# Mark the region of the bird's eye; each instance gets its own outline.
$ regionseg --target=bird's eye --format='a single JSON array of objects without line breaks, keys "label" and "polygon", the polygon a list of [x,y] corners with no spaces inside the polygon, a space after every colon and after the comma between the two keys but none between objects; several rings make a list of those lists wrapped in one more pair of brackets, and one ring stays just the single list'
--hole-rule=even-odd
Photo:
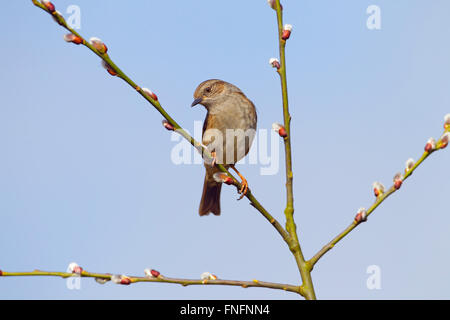
[{"label": "bird's eye", "polygon": [[204,90],[208,93],[212,92],[211,91],[211,87],[208,87]]}]

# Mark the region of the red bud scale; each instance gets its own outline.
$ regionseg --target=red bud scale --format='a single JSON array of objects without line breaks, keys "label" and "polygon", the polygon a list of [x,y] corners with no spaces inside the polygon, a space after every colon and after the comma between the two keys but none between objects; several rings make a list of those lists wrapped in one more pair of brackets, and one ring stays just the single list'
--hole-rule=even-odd
[{"label": "red bud scale", "polygon": [[162,123],[164,127],[165,128],[170,131],[174,131],[174,127],[166,120],[163,120]]},{"label": "red bud scale", "polygon": [[160,276],[160,272],[156,270],[152,269],[150,272],[153,277],[157,277]]},{"label": "red bud scale", "polygon": [[53,3],[49,1],[45,0],[41,0],[42,4],[46,7],[48,11],[52,13],[55,12],[55,7]]},{"label": "red bud scale", "polygon": [[291,34],[292,28],[293,28],[292,25],[288,24],[285,24],[282,33],[282,39],[285,40],[289,39],[289,38]]}]

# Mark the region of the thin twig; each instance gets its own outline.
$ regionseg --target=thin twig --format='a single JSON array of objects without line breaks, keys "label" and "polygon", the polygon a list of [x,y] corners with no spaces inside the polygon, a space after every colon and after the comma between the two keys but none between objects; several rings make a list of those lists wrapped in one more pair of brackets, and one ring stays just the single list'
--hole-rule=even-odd
[{"label": "thin twig", "polygon": [[[213,279],[183,279],[166,277],[162,275],[158,275],[157,277],[123,276],[117,276],[128,280],[121,283],[126,285],[141,282],[165,283],[178,284],[183,286],[196,285],[214,285],[237,286],[245,288],[254,287],[274,289],[292,292],[299,294],[301,289],[297,286],[286,284],[268,282],[256,280],[248,281]],[[82,270],[81,273],[57,272],[36,270],[29,272],[12,272],[0,271],[0,276],[7,277],[18,277],[39,276],[60,277],[64,278],[75,277],[102,279],[104,281],[110,281],[113,279],[114,275],[106,273],[93,273]]]},{"label": "thin twig", "polygon": [[310,272],[310,268],[304,258],[298,238],[296,225],[293,217],[294,213],[293,180],[292,163],[290,125],[291,117],[289,110],[287,86],[286,65],[285,51],[286,41],[282,38],[283,28],[283,21],[282,8],[279,0],[277,0],[275,6],[277,18],[279,42],[280,62],[280,66],[277,71],[280,76],[282,93],[284,125],[287,135],[284,139],[285,150],[286,184],[286,206],[285,210],[286,222],[286,229],[291,237],[291,240],[289,244],[290,249],[294,256],[303,282],[302,286],[306,299],[315,299],[315,294]]}]

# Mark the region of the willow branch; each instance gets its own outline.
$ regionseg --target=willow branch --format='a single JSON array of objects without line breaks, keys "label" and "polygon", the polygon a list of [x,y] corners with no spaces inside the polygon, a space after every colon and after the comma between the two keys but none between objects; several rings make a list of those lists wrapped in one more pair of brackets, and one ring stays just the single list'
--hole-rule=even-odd
[{"label": "willow branch", "polygon": [[276,0],[275,7],[277,17],[279,44],[280,62],[280,66],[277,70],[279,77],[280,75],[283,106],[284,127],[286,131],[286,135],[284,138],[285,151],[286,187],[286,206],[285,210],[286,222],[286,229],[291,237],[291,240],[289,244],[290,249],[294,256],[303,282],[303,289],[305,293],[305,298],[310,299],[315,299],[315,294],[309,266],[305,261],[297,235],[296,225],[293,217],[294,213],[293,180],[292,163],[290,125],[291,118],[289,110],[287,84],[285,51],[286,41],[283,37],[283,22],[282,7],[279,0]]},{"label": "willow branch", "polygon": [[[399,179],[400,183],[395,183],[386,191],[377,196],[375,201],[365,213],[365,218],[363,219],[357,215],[352,223],[328,243],[319,250],[308,262],[312,269],[316,263],[342,239],[347,236],[350,232],[367,219],[367,217],[373,213],[387,198],[400,189],[400,187],[405,180],[409,178],[418,167],[433,153],[438,150],[445,148],[448,143],[448,136],[445,138],[445,132],[437,144],[427,149],[427,148],[418,161],[414,163],[411,167],[405,169],[405,174]],[[446,133],[450,132],[450,126],[445,125]],[[447,139],[446,143],[444,139]]]},{"label": "willow branch", "polygon": [[166,277],[158,273],[157,276],[144,276],[146,277],[136,276],[114,275],[107,273],[93,273],[82,270],[80,273],[60,272],[53,272],[47,271],[35,270],[30,272],[12,272],[0,271],[0,276],[7,277],[18,277],[41,276],[68,278],[72,277],[95,278],[97,282],[102,283],[102,284],[111,280],[117,284],[128,285],[135,283],[142,282],[163,283],[178,284],[183,286],[198,285],[211,285],[238,286],[244,288],[254,287],[274,289],[292,292],[299,294],[301,289],[297,286],[286,284],[268,282],[256,280],[248,281],[213,279],[183,279]]},{"label": "willow branch", "polygon": [[[75,30],[68,25],[63,17],[56,11],[51,11],[43,4],[37,0],[32,0],[33,4],[50,14],[55,20],[60,25],[81,40],[81,44],[85,46],[102,59],[108,68],[109,73],[122,79],[134,89],[156,109],[167,121],[171,125],[173,130],[177,132],[194,146],[198,150],[202,152],[207,159],[212,160],[212,157],[210,153],[202,144],[198,142],[183,129],[165,110],[161,105],[156,96],[152,96],[147,93],[123,72],[111,59],[107,53],[103,53],[96,49],[92,44],[87,41]],[[258,202],[249,189],[246,195],[252,206],[256,208],[270,223],[278,232],[287,244],[290,240],[290,236],[277,220]],[[216,167],[222,172],[226,173],[231,178],[233,182],[232,184],[239,190],[242,187],[240,183],[223,165],[216,163]]]}]

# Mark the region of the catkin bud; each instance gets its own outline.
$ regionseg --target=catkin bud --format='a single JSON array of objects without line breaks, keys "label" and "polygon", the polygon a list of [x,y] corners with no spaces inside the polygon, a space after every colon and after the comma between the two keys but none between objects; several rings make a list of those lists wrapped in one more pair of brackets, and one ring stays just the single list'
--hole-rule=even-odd
[{"label": "catkin bud", "polygon": [[282,35],[282,39],[285,40],[289,39],[289,38],[291,34],[292,28],[293,28],[292,25],[288,24],[285,24],[283,30]]},{"label": "catkin bud", "polygon": [[75,44],[78,45],[83,43],[83,39],[71,33],[64,35],[64,37],[63,37],[66,42],[70,42]]},{"label": "catkin bud", "polygon": [[106,53],[108,49],[106,45],[105,45],[101,39],[95,37],[91,37],[89,41],[90,43],[99,53],[104,54]]},{"label": "catkin bud", "polygon": [[47,0],[41,0],[41,2],[47,9],[50,13],[56,12],[55,11],[55,7],[53,3]]},{"label": "catkin bud", "polygon": [[373,184],[373,188],[375,196],[378,197],[384,193],[385,189],[384,185],[382,183],[378,182],[374,182]]},{"label": "catkin bud", "polygon": [[356,223],[359,223],[367,221],[367,212],[365,208],[361,207],[358,211],[354,219]]},{"label": "catkin bud", "polygon": [[220,183],[224,183],[228,185],[230,185],[233,183],[233,179],[226,174],[222,172],[218,172],[213,174],[213,178],[216,182]]},{"label": "catkin bud", "polygon": [[95,280],[96,282],[100,284],[104,284],[109,281],[110,281],[109,279],[105,278],[100,278],[96,277]]},{"label": "catkin bud", "polygon": [[170,131],[174,131],[174,127],[165,119],[161,121],[163,122],[162,123],[164,127],[165,128]]},{"label": "catkin bud", "polygon": [[415,163],[414,159],[410,158],[406,161],[405,166],[405,170],[406,172],[410,170],[414,167]]},{"label": "catkin bud", "polygon": [[68,268],[69,272],[77,274],[81,274],[83,271],[82,267],[80,267],[77,263],[73,262],[71,263],[70,263]]},{"label": "catkin bud", "polygon": [[401,173],[397,173],[394,177],[393,179],[394,183],[394,185],[395,189],[399,190],[403,182],[403,175]]},{"label": "catkin bud", "polygon": [[440,148],[443,149],[447,147],[450,139],[450,132],[446,132],[441,136],[440,141]]},{"label": "catkin bud", "polygon": [[449,129],[450,127],[450,113],[448,114],[446,114],[444,118],[444,127],[445,129]]},{"label": "catkin bud", "polygon": [[273,66],[272,67],[276,68],[277,70],[280,69],[281,66],[279,60],[276,58],[272,58],[270,59],[269,60],[269,64]]},{"label": "catkin bud", "polygon": [[117,76],[117,73],[106,61],[102,60],[102,65],[107,71],[111,76]]},{"label": "catkin bud", "polygon": [[434,150],[436,147],[436,142],[434,138],[430,138],[427,142],[424,149],[426,152],[430,152]]},{"label": "catkin bud", "polygon": [[287,137],[287,133],[285,127],[282,125],[278,123],[273,123],[272,125],[272,129],[276,132],[282,137],[284,138]]},{"label": "catkin bud", "polygon": [[158,99],[157,95],[150,90],[151,89],[146,88],[142,88],[142,91],[145,93],[151,98],[156,101],[158,100]]},{"label": "catkin bud", "polygon": [[114,275],[112,276],[111,277],[111,281],[112,281],[117,284],[127,285],[131,284],[131,278],[125,275]]},{"label": "catkin bud", "polygon": [[156,278],[160,276],[160,272],[156,270],[152,269],[151,271],[150,269],[150,273],[153,277],[157,277]]}]

